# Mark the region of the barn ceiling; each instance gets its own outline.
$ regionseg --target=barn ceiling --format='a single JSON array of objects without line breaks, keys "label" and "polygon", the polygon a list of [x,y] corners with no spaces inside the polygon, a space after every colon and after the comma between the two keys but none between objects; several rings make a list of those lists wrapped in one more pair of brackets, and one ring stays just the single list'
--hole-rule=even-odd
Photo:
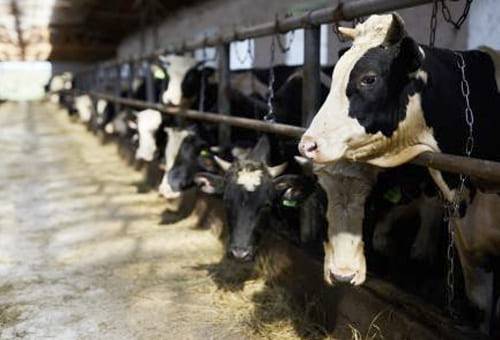
[{"label": "barn ceiling", "polygon": [[76,61],[89,62],[113,57],[117,46],[124,37],[146,25],[149,26],[171,14],[181,7],[189,5],[199,0],[0,0],[0,61],[26,60]]}]

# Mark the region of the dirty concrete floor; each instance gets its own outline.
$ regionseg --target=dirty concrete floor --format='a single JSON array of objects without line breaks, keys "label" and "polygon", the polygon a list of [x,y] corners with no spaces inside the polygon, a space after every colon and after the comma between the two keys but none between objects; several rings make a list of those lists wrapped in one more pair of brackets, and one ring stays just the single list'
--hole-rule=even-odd
[{"label": "dirty concrete floor", "polygon": [[223,322],[216,322],[211,298],[196,286],[211,284],[205,271],[197,269],[218,261],[220,254],[219,245],[208,231],[195,230],[189,226],[158,226],[158,220],[165,203],[155,193],[137,194],[133,183],[140,180],[141,174],[126,166],[118,156],[114,145],[103,145],[80,124],[70,123],[65,113],[48,104],[7,104],[0,106],[0,288],[0,339],[26,338],[31,339],[239,339],[247,337],[234,330],[228,332]]}]

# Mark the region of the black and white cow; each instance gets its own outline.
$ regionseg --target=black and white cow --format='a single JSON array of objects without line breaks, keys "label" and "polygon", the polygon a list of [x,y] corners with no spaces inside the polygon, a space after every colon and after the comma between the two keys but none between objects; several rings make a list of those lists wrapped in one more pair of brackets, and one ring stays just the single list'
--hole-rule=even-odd
[{"label": "black and white cow", "polygon": [[93,109],[93,105],[92,98],[88,95],[82,95],[75,97],[74,102],[75,100],[75,108],[79,116],[80,121],[84,123],[84,124],[88,124],[91,121],[92,117]]},{"label": "black and white cow", "polygon": [[[402,19],[397,14],[372,16],[365,22],[352,29],[345,28],[339,29],[343,34],[353,39],[353,45],[339,60],[333,72],[331,92],[304,135],[299,146],[300,152],[315,162],[323,163],[345,159],[363,161],[382,167],[393,167],[407,162],[424,151],[441,152],[459,155],[464,153],[468,132],[465,116],[466,102],[461,88],[462,72],[459,66],[463,59],[466,77],[470,90],[469,98],[474,117],[473,135],[475,140],[472,157],[500,161],[500,141],[496,135],[500,125],[500,115],[491,114],[500,110],[500,95],[498,91],[500,60],[497,52],[492,50],[458,52],[419,45],[407,34]],[[430,170],[431,175],[447,200],[451,201],[455,198],[456,178],[447,176],[444,181],[440,171]],[[470,299],[485,312],[489,313],[478,299]],[[474,292],[468,291],[467,296],[473,296]],[[457,248],[464,246],[457,241]],[[474,230],[477,226],[468,225]],[[462,218],[456,223],[463,223]]]},{"label": "black and white cow", "polygon": [[499,110],[500,102],[495,72],[500,66],[500,58],[490,50],[486,52],[476,51],[457,52],[418,45],[406,32],[402,19],[396,14],[373,16],[353,29],[340,29],[353,39],[353,45],[339,60],[333,72],[331,90],[326,100],[302,138],[299,148],[303,154],[316,162],[329,162],[344,158],[364,161],[378,166],[389,167],[405,163],[420,153],[427,151],[463,154],[467,137],[467,127],[464,116],[465,102],[460,85],[462,78],[461,71],[457,64],[464,57],[466,76],[471,89],[470,100],[475,117],[475,140],[474,157],[496,160],[500,158],[499,148],[500,142],[495,134],[500,124],[500,117],[489,113]]},{"label": "black and white cow", "polygon": [[224,171],[224,175],[205,173],[197,174],[195,180],[203,192],[222,196],[229,235],[228,255],[242,261],[250,261],[255,257],[259,239],[268,226],[271,220],[276,219],[276,206],[284,193],[300,180],[297,175],[282,175],[286,168],[287,163],[274,166],[268,166],[270,151],[270,146],[267,136],[263,135],[246,159],[229,162],[216,157],[216,161]]}]

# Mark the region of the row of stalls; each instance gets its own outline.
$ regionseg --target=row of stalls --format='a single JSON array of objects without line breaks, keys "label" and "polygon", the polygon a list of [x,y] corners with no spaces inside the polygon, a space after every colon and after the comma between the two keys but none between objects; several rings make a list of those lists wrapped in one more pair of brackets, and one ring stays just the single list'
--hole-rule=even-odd
[{"label": "row of stalls", "polygon": [[[429,3],[439,6],[441,2],[429,0],[361,0],[346,2],[337,7],[326,8],[250,27],[243,27],[221,35],[207,35],[199,39],[170,45],[150,55],[98,64],[67,79],[68,88],[58,91],[58,100],[77,116],[79,108],[75,103],[86,95],[92,99],[92,109],[87,124],[105,142],[117,142],[123,155],[131,165],[144,170],[145,178],[139,191],[156,190],[171,167],[163,150],[172,138],[168,133],[153,159],[137,161],[137,144],[142,137],[126,128],[121,135],[112,123],[121,112],[126,125],[137,124],[138,111],[156,110],[166,117],[164,123],[170,128],[186,129],[192,122],[208,128],[217,137],[207,145],[224,150],[252,146],[264,135],[270,135],[272,149],[276,144],[282,154],[298,156],[297,142],[326,97],[331,83],[332,68],[320,65],[320,24],[332,24],[335,31],[339,21],[350,21],[371,15]],[[324,192],[313,199],[303,200],[297,192],[288,190],[278,199],[283,219],[291,219],[286,228],[281,224],[271,224],[261,237],[256,255],[265,266],[264,274],[289,288],[305,307],[310,300],[322,301],[314,316],[329,330],[342,335],[341,325],[352,324],[368,333],[375,319],[386,339],[465,339],[486,337],[488,331],[495,332],[495,326],[479,329],[483,317],[467,299],[458,258],[453,249],[443,204],[434,205],[435,212],[433,221],[424,219],[421,212],[412,208],[415,200],[423,191],[421,182],[402,184],[390,175],[379,179],[381,183],[366,201],[362,228],[368,277],[364,284],[356,287],[337,281],[332,286],[325,283],[323,264],[325,253],[323,245],[329,234],[325,213]],[[270,68],[233,72],[230,68],[230,43],[265,36],[272,36]],[[499,179],[499,164],[456,156],[424,154],[412,163],[416,166],[429,165],[442,170],[476,176],[494,181]],[[274,52],[280,48],[280,35],[299,28],[304,28],[304,66],[288,67],[274,64]],[[201,59],[182,74],[182,87],[175,76],[172,55],[190,57],[194,51],[201,51]],[[288,156],[289,170],[309,179],[301,185],[316,188],[312,166]],[[192,94],[174,105],[165,105],[165,92],[176,86]],[[224,152],[204,149],[212,163],[224,169]],[[210,59],[204,51],[214,47],[217,51],[217,69],[206,66]],[[105,124],[97,124],[96,120],[106,105],[114,112]],[[236,76],[244,79],[251,89],[248,93],[234,85]],[[424,228],[433,233],[419,245],[417,239]],[[249,144],[239,143],[247,134],[252,131]],[[242,99],[247,104],[243,110],[235,107]],[[292,120],[290,111],[299,112],[300,118]],[[212,84],[217,84],[215,91],[207,91]],[[238,157],[233,153],[230,157],[236,161]],[[433,225],[422,226],[424,220]],[[293,82],[298,73],[300,82]]]}]

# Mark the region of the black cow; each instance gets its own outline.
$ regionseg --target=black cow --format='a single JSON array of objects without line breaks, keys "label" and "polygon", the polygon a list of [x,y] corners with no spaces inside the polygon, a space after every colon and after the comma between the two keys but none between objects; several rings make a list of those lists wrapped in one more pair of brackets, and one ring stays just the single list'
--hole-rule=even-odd
[{"label": "black cow", "polygon": [[300,182],[299,175],[280,175],[285,171],[286,163],[271,167],[267,165],[270,153],[270,146],[268,138],[264,135],[260,139],[247,158],[235,161],[231,163],[216,157],[216,161],[225,172],[223,176],[218,174],[202,173],[197,174],[195,180],[203,192],[210,194],[221,195],[223,199],[226,218],[229,234],[229,242],[228,253],[238,260],[249,261],[254,258],[259,238],[272,218],[276,218],[274,209],[281,200],[282,195],[296,183]]}]

